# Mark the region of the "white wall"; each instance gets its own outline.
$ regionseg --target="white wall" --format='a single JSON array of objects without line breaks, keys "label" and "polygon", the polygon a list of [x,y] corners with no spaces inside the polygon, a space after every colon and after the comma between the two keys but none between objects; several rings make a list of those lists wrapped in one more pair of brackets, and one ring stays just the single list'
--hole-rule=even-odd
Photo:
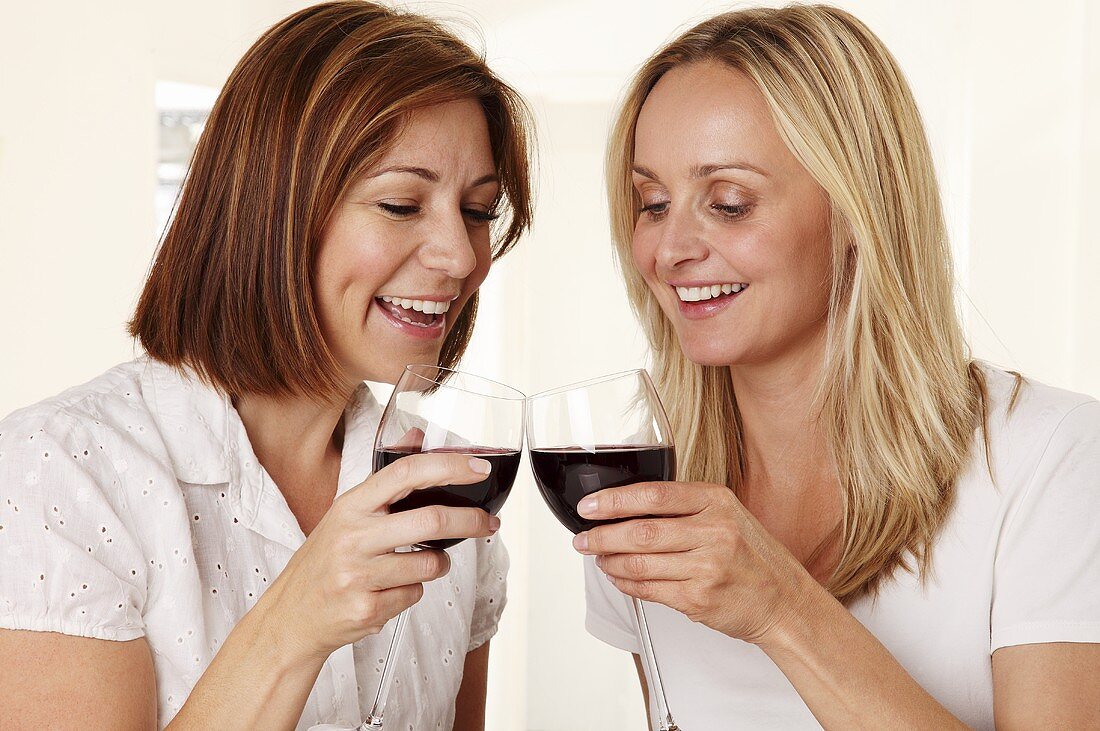
[{"label": "white wall", "polygon": [[[88,378],[134,352],[122,331],[155,245],[152,236],[156,121],[152,86],[159,79],[219,86],[247,45],[269,24],[304,3],[285,0],[29,4],[4,1],[0,41],[0,414]],[[1040,16],[1033,4],[986,0],[916,3],[899,0],[848,0],[838,3],[863,18],[890,46],[912,82],[932,139],[958,261],[960,298],[977,353],[1054,384],[1100,394],[1100,177],[1100,8],[1086,0],[1049,0]],[[630,71],[677,28],[722,6],[716,3],[576,2],[480,0],[466,4],[416,4],[444,15],[473,15],[484,27],[491,61],[530,97],[540,122],[541,184],[535,231],[489,277],[479,329],[465,367],[532,390],[632,366],[644,360],[644,343],[628,312],[610,254],[601,181],[604,138],[612,104]],[[545,511],[529,479],[521,479],[503,513],[504,535],[512,554],[510,605],[493,648],[488,728],[541,731],[641,728],[644,716],[630,660],[584,635],[581,569],[564,530]]]}]

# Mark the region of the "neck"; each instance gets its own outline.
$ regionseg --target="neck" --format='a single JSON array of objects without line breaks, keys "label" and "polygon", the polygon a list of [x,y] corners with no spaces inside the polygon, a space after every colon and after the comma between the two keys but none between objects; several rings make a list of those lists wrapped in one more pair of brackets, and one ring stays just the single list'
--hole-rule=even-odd
[{"label": "neck", "polygon": [[328,474],[322,467],[338,464],[342,445],[342,418],[345,402],[320,404],[305,397],[275,397],[257,394],[248,394],[235,399],[235,405],[245,427],[251,444],[260,462],[280,487],[284,489],[302,476]]},{"label": "neck", "polygon": [[815,397],[822,373],[825,344],[823,334],[801,348],[767,364],[730,366],[730,375],[741,417],[745,463],[742,467],[745,478],[738,487],[738,497],[745,506],[777,540],[783,543],[818,581],[826,582],[835,569],[838,559],[842,506],[839,481],[822,425]]},{"label": "neck", "polygon": [[802,346],[766,363],[730,366],[729,371],[741,419],[746,463],[743,467],[750,483],[791,484],[805,483],[833,471],[828,446],[820,421],[815,395],[822,373],[825,344],[824,330]]}]

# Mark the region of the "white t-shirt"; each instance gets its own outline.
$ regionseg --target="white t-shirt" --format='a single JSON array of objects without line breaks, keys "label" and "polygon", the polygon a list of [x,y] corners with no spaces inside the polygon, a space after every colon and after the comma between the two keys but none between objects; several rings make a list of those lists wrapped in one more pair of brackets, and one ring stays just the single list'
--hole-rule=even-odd
[{"label": "white t-shirt", "polygon": [[[228,399],[213,389],[154,360],[142,359],[119,366],[90,382],[0,420],[0,627],[53,632],[118,641],[145,637],[153,652],[161,728],[173,718],[233,627],[271,585],[305,537],[281,493],[256,458],[240,418]],[[505,602],[506,549],[496,537],[465,541],[449,550],[452,562],[448,576],[428,584],[423,598],[413,609],[386,715],[387,729],[451,729],[465,655],[492,637]],[[370,709],[395,622],[381,633],[335,651],[324,665],[297,728],[326,724],[355,728]],[[345,413],[345,437],[338,490],[342,494],[371,473],[373,437],[382,411],[364,384],[356,392]]]},{"label": "white t-shirt", "polygon": [[[1056,642],[1100,643],[1100,403],[1091,398],[1026,381],[1013,411],[1006,412],[1015,377],[985,366],[990,395],[990,443],[994,481],[990,478],[980,441],[957,482],[957,501],[933,548],[933,574],[925,587],[911,574],[900,570],[883,585],[876,600],[864,598],[850,606],[852,614],[883,643],[916,681],[963,722],[976,729],[994,729],[991,653],[1004,646]],[[662,605],[646,603],[647,616],[670,707],[679,725],[687,730],[820,728],[786,677],[757,646],[728,637]],[[596,637],[616,647],[640,653],[628,597],[618,592],[591,560],[586,560],[587,630]]]}]

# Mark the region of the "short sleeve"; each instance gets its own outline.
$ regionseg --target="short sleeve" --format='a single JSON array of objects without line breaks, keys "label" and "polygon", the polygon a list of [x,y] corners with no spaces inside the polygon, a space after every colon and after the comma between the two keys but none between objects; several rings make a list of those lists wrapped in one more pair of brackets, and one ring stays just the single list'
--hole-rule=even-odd
[{"label": "short sleeve", "polygon": [[126,641],[144,636],[143,613],[146,573],[141,551],[122,521],[110,497],[118,487],[109,461],[82,425],[55,418],[26,428],[15,418],[0,422],[0,627],[19,630],[48,631],[107,640]]},{"label": "short sleeve", "polygon": [[502,612],[507,600],[507,575],[510,563],[508,552],[498,534],[484,539],[478,539],[477,548],[477,575],[473,613],[470,631],[470,640],[467,652],[473,651],[488,641],[496,634]]},{"label": "short sleeve", "polygon": [[1057,426],[1018,502],[1006,520],[994,566],[993,597],[991,612],[991,652],[1004,646],[1056,642],[1100,643],[1100,403],[1091,400],[1070,410]]},{"label": "short sleeve", "polygon": [[586,629],[594,637],[614,647],[636,654],[641,653],[631,601],[629,597],[618,590],[595,564],[594,557],[586,555],[584,562],[586,597]]}]

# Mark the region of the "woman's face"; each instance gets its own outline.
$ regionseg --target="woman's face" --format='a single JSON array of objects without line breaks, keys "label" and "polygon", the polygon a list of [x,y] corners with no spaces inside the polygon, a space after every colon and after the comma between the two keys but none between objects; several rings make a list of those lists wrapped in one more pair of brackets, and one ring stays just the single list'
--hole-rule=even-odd
[{"label": "woman's face", "polygon": [[828,204],[825,194],[782,142],[763,96],[747,76],[722,64],[709,62],[676,67],[661,78],[647,99],[637,121],[633,182],[642,202],[633,237],[633,260],[676,330],[682,350],[692,362],[716,366],[770,363],[814,341],[824,330],[830,293],[832,267]]},{"label": "woman's face", "polygon": [[491,260],[489,222],[498,187],[487,124],[480,104],[470,99],[418,110],[411,115],[406,130],[382,161],[354,184],[336,207],[321,244],[315,271],[315,288],[323,335],[351,381],[372,380],[394,383],[408,363],[436,363],[446,334],[489,271]]}]

